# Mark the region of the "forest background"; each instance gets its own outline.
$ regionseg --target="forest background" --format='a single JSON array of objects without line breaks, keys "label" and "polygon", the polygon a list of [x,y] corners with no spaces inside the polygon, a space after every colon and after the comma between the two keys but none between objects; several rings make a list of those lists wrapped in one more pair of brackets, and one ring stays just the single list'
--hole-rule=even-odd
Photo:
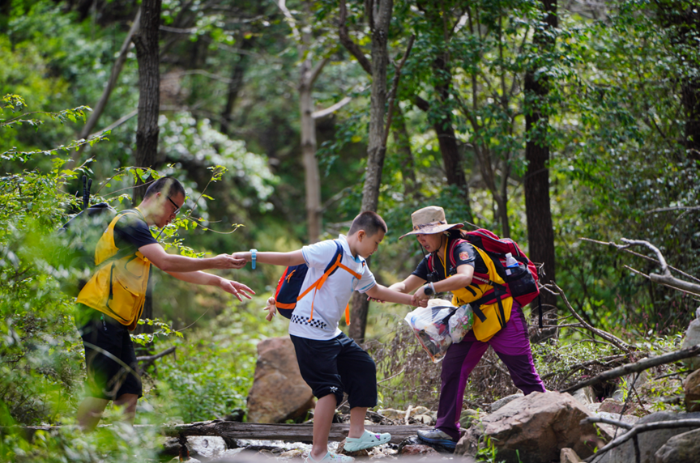
[{"label": "forest background", "polygon": [[[251,249],[289,251],[316,240],[337,237],[360,210],[375,209],[386,218],[391,231],[370,262],[379,282],[388,285],[407,276],[423,256],[415,240],[397,238],[411,228],[410,212],[426,205],[443,205],[450,222],[467,222],[519,241],[533,261],[544,263],[545,281],[555,280],[585,320],[632,343],[672,348],[692,317],[699,297],[655,285],[629,267],[652,273],[657,264],[580,238],[619,242],[623,238],[648,240],[660,249],[670,264],[696,276],[700,265],[698,213],[700,142],[699,4],[676,0],[595,2],[572,0],[317,1],[173,0],[135,2],[120,0],[0,0],[0,89],[2,94],[0,206],[0,305],[5,323],[0,328],[0,424],[72,424],[84,376],[81,344],[71,318],[72,305],[58,285],[65,269],[55,260],[50,238],[77,208],[83,173],[94,179],[93,202],[105,200],[122,209],[143,192],[133,186],[167,174],[181,179],[189,194],[181,218],[160,237],[171,250],[193,255]],[[176,354],[160,360],[146,372],[147,390],[136,417],[140,423],[206,420],[224,416],[244,406],[254,369],[257,340],[286,333],[284,321],[265,322],[261,310],[283,269],[263,266],[224,274],[256,289],[258,298],[243,304],[204,288],[194,288],[155,271],[151,327],[137,336],[154,352],[177,345]],[[401,325],[407,307],[372,304],[368,314],[356,297],[350,333],[388,359],[380,366],[382,406],[402,406],[437,397],[418,391],[422,375],[436,370],[418,350],[419,367],[408,372],[382,349],[401,338],[414,348]],[[3,435],[2,456],[7,459],[129,460],[135,451],[154,452],[152,435],[119,428],[89,437],[66,432],[27,442],[14,433]],[[605,353],[606,345],[580,342],[585,336],[574,327],[531,332],[541,374]],[[563,313],[561,302],[545,293],[546,322],[553,326]],[[475,407],[500,393],[470,386],[467,402]],[[103,105],[99,104],[112,75],[113,89]],[[147,57],[157,62],[146,77]],[[150,77],[151,92],[141,91]]]}]

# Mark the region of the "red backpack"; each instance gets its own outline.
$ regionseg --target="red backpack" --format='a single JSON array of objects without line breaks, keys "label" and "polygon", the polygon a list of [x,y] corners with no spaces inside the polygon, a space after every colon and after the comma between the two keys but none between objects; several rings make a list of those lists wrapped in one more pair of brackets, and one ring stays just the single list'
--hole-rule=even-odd
[{"label": "red backpack", "polygon": [[[452,272],[456,267],[454,256],[454,250],[456,246],[466,241],[484,251],[493,261],[497,272],[506,283],[505,288],[491,281],[488,274],[474,273],[473,280],[481,284],[486,284],[504,289],[523,307],[538,297],[540,292],[538,283],[539,279],[537,268],[522,251],[517,243],[511,239],[507,238],[500,239],[497,235],[487,229],[479,229],[471,232],[460,231],[462,239],[452,239],[448,253]],[[518,262],[518,268],[507,267],[506,260],[507,252]],[[429,272],[433,272],[435,267],[433,253],[428,257],[428,266]],[[539,307],[539,325],[542,329],[542,310],[540,302]]]}]

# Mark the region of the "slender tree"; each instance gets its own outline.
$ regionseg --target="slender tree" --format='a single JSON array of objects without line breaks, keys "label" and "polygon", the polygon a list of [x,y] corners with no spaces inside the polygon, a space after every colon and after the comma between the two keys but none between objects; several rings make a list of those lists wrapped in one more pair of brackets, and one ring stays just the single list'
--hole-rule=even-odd
[{"label": "slender tree", "polygon": [[[553,222],[550,204],[549,181],[549,172],[550,148],[547,136],[549,125],[549,105],[547,101],[550,83],[546,73],[536,71],[543,67],[539,59],[535,59],[527,70],[524,79],[525,103],[525,120],[527,140],[525,154],[528,165],[524,181],[524,187],[530,260],[544,264],[542,283],[547,283],[555,280],[555,252]],[[544,21],[537,26],[533,36],[538,58],[553,52],[555,45],[555,36],[552,29],[557,28],[557,0],[543,0],[542,4]],[[541,296],[542,310],[554,314],[556,310],[556,296],[544,290]],[[550,323],[556,323],[556,316],[547,317]]]},{"label": "slender tree", "polygon": [[[161,7],[161,0],[143,0],[141,10],[140,25],[133,38],[136,49],[139,72],[139,89],[138,120],[136,142],[135,166],[142,167],[153,167],[157,157],[159,129],[158,123],[160,95],[159,49],[159,34]],[[153,305],[150,287],[144,304],[143,318],[153,319]],[[133,200],[136,205],[145,195],[146,186],[142,184],[133,191]]]},{"label": "slender tree", "polygon": [[[140,25],[133,38],[136,49],[139,73],[139,88],[138,121],[136,140],[135,166],[142,167],[152,167],[156,161],[159,131],[158,123],[160,96],[159,47],[159,35],[161,7],[161,0],[143,0],[141,12]],[[134,189],[133,198],[135,203],[142,199],[145,192],[145,185]]]}]

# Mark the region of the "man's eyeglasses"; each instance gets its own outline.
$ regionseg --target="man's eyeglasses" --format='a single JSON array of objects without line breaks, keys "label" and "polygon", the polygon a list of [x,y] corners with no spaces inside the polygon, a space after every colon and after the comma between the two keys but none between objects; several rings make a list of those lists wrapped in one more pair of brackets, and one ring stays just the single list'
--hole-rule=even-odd
[{"label": "man's eyeglasses", "polygon": [[180,209],[180,208],[168,195],[167,198],[174,207],[175,209],[173,213],[176,215],[179,213]]}]

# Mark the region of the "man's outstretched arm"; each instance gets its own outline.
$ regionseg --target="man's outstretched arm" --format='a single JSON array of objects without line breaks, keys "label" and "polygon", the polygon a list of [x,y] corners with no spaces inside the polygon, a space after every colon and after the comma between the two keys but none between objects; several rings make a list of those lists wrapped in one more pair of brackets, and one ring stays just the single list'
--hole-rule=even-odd
[{"label": "man's outstretched arm", "polygon": [[242,296],[251,299],[251,295],[255,295],[255,292],[244,284],[231,280],[225,279],[216,275],[211,274],[199,271],[194,272],[166,272],[174,277],[183,281],[200,285],[212,286],[216,286],[227,292],[232,294],[242,301]]},{"label": "man's outstretched arm", "polygon": [[209,258],[193,258],[177,255],[167,253],[160,244],[154,243],[139,247],[139,251],[154,265],[158,268],[166,272],[192,272],[209,269],[237,269],[245,266],[245,261],[227,254],[223,254]]}]

